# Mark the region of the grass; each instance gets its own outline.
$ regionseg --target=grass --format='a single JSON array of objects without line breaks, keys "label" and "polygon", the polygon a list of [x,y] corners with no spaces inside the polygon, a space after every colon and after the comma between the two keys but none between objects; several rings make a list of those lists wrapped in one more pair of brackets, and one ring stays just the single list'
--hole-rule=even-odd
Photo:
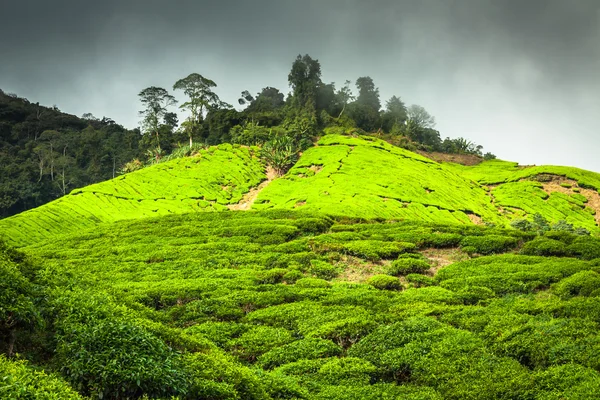
[{"label": "grass", "polygon": [[[103,339],[115,354],[127,360],[117,347],[122,345],[102,335],[104,331],[124,330],[154,344],[158,339],[178,351],[160,358],[167,366],[194,377],[182,397],[236,398],[347,398],[472,399],[573,397],[600,389],[600,366],[594,356],[600,347],[600,303],[587,275],[597,277],[598,261],[517,255],[514,243],[529,243],[536,236],[510,229],[413,221],[395,222],[366,222],[296,210],[259,211],[179,214],[99,225],[92,230],[32,244],[21,249],[42,265],[54,321],[50,326],[60,333],[44,343],[50,347],[56,340],[60,350],[46,368],[67,363],[67,367],[80,356],[69,343],[83,343],[91,337],[97,349]],[[379,275],[365,283],[346,282],[342,278],[362,265],[385,272],[395,260],[426,260],[417,254],[434,255],[437,251],[460,253],[462,261],[438,269],[436,275],[406,280]],[[503,254],[469,258],[457,248],[468,237],[468,245]],[[85,375],[65,375],[74,387],[81,385],[82,393],[103,386],[101,379],[87,386]],[[86,353],[85,364],[104,369],[105,351]],[[25,355],[38,350],[23,349]]]},{"label": "grass", "polygon": [[100,183],[74,190],[70,194],[48,204],[0,221],[0,231],[5,240],[14,245],[22,246],[59,235],[71,233],[91,228],[100,224],[127,219],[136,219],[160,215],[173,214],[195,211],[221,211],[226,209],[226,205],[238,203],[250,189],[266,179],[264,168],[250,149],[237,146],[221,145],[200,152],[199,156],[177,159],[159,164]]}]

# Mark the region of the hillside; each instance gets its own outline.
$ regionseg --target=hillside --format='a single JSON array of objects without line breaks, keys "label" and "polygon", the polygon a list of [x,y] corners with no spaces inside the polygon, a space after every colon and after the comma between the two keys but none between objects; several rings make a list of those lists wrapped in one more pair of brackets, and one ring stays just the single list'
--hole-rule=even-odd
[{"label": "hillside", "polygon": [[[15,346],[20,353],[34,358],[44,354],[60,367],[61,379],[50,383],[40,374],[36,393],[72,395],[69,384],[85,396],[116,398],[117,391],[123,396],[192,399],[397,399],[587,399],[600,390],[600,373],[596,354],[600,345],[599,260],[600,240],[556,231],[540,237],[533,233],[471,225],[448,225],[418,222],[364,223],[298,211],[273,210],[257,212],[192,213],[118,222],[85,232],[33,244],[22,251],[44,264],[35,283],[46,286],[42,305],[50,311],[47,328],[31,338],[26,331],[20,332]],[[34,373],[25,365],[13,365],[0,357],[0,376],[9,375],[18,384]],[[27,342],[40,343],[33,349]]]},{"label": "hillside", "polygon": [[[375,138],[337,135],[324,135],[316,145],[303,153],[296,165],[281,178],[268,182],[264,168],[248,148],[226,144],[209,148],[198,157],[178,159],[153,166],[111,180],[72,191],[69,195],[43,206],[0,221],[0,231],[11,244],[22,246],[57,235],[88,229],[102,223],[189,211],[217,211],[230,209],[295,209],[329,215],[369,219],[417,220],[441,223],[480,224],[486,223],[506,227],[514,219],[529,218],[538,212],[551,223],[564,220],[573,225],[597,232],[600,219],[600,174],[569,167],[519,167],[516,163],[494,160],[471,166],[435,162],[420,155],[388,144]],[[236,207],[250,190],[255,202],[244,202],[244,207]]]},{"label": "hillside", "polygon": [[212,147],[195,157],[181,158],[159,164],[97,184],[74,190],[66,196],[37,208],[0,221],[0,231],[10,243],[22,245],[34,243],[44,239],[92,228],[101,223],[108,223],[125,219],[136,219],[153,216],[194,211],[218,211],[227,209],[227,205],[237,203],[242,200],[243,195],[266,178],[264,168],[250,149],[226,144]]}]

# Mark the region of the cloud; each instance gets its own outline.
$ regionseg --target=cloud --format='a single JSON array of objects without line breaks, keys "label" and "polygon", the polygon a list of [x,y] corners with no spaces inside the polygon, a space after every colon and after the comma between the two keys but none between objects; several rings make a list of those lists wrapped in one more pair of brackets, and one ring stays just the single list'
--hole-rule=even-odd
[{"label": "cloud", "polygon": [[137,124],[138,92],[149,85],[171,88],[174,81],[194,71],[216,80],[220,97],[234,105],[241,90],[259,91],[264,86],[275,86],[287,93],[287,73],[296,54],[307,53],[321,61],[324,81],[340,83],[369,74],[380,88],[383,101],[395,94],[408,103],[422,104],[436,117],[442,136],[465,136],[504,158],[531,164],[567,164],[600,171],[600,161],[593,150],[600,146],[598,109],[600,82],[600,4],[595,0],[567,2],[560,0],[477,0],[377,1],[341,0],[173,1],[143,0],[92,2],[65,0],[52,2],[24,0],[3,5],[3,14],[8,16],[0,27],[0,35],[11,40],[0,41],[0,88],[48,105],[56,104],[64,111],[80,115],[85,112],[109,116],[130,128]]}]

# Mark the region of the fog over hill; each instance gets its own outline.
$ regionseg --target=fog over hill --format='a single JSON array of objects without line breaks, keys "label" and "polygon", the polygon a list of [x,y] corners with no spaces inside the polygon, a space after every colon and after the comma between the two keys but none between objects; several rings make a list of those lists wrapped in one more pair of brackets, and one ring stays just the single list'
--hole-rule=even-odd
[{"label": "fog over hill", "polygon": [[178,79],[196,70],[219,84],[217,91],[223,100],[235,104],[240,92],[246,89],[253,93],[268,85],[288,92],[286,77],[295,55],[308,53],[323,64],[323,80],[339,84],[369,74],[374,80],[384,100],[397,93],[404,101],[423,105],[436,117],[441,136],[466,136],[503,158],[527,164],[572,165],[600,172],[600,162],[593,151],[600,145],[598,130],[600,46],[600,3],[594,0],[560,1],[468,0],[419,2],[382,0],[372,3],[355,0],[260,1],[126,1],[85,2],[66,0],[52,2],[27,0],[3,3],[0,10],[4,17],[0,32],[4,39],[0,44],[0,88],[77,115],[90,112],[101,118],[104,114],[129,127],[138,125],[138,91],[150,85],[169,87]]}]

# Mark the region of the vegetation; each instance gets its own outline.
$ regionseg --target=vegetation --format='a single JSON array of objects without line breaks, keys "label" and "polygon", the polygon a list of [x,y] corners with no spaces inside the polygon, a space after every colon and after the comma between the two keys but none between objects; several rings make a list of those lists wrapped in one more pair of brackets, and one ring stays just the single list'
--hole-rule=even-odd
[{"label": "vegetation", "polygon": [[[255,212],[190,213],[116,222],[79,233],[33,243],[18,252],[2,246],[4,265],[23,278],[10,279],[20,287],[24,316],[15,328],[14,352],[32,361],[36,369],[19,361],[1,359],[3,375],[18,387],[77,398],[74,389],[82,396],[180,398],[331,398],[500,399],[586,398],[600,389],[600,368],[594,355],[600,342],[597,296],[600,292],[599,260],[571,250],[560,257],[517,255],[551,240],[573,249],[584,240],[590,251],[600,252],[600,239],[550,229],[541,235],[514,229],[409,221],[391,223],[327,217],[314,212],[275,210]],[[475,246],[475,254],[493,254],[471,258],[463,253],[462,260],[433,272],[437,262],[430,253]],[[360,275],[347,275],[360,264]],[[0,308],[13,304],[2,298]],[[4,338],[1,345],[6,353],[9,345]],[[30,387],[33,374],[41,374]],[[406,275],[406,281],[392,275]]]}]

